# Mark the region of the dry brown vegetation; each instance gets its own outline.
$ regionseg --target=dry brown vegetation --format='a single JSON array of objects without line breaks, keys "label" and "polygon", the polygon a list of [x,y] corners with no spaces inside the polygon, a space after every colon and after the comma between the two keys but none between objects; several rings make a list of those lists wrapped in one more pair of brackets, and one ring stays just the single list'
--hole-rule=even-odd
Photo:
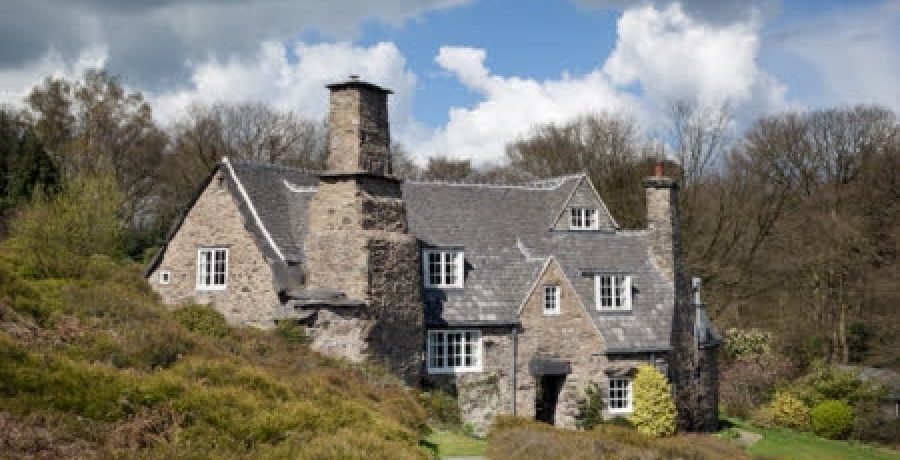
[{"label": "dry brown vegetation", "polygon": [[652,460],[673,459],[694,460],[749,459],[742,449],[726,441],[719,440],[709,435],[683,435],[666,438],[645,436],[630,428],[608,425],[603,425],[588,431],[575,431],[559,429],[542,423],[515,417],[498,417],[489,433],[488,457],[497,459],[512,458],[523,460],[542,460],[565,459],[569,460],[618,459]]}]

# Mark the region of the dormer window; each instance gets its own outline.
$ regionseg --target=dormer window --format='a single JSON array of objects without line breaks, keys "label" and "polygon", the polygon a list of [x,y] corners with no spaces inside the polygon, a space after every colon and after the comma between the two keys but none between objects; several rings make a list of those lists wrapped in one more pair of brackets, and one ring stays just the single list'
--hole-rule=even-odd
[{"label": "dormer window", "polygon": [[593,208],[579,208],[574,207],[570,209],[570,228],[574,230],[592,230],[598,228],[597,209]]},{"label": "dormer window", "polygon": [[597,310],[606,311],[624,311],[631,310],[632,306],[632,279],[630,275],[614,274],[596,274],[595,279],[596,304]]},{"label": "dormer window", "polygon": [[442,288],[463,288],[463,265],[464,258],[462,250],[436,249],[427,249],[423,251],[423,263],[424,281],[425,287]]}]

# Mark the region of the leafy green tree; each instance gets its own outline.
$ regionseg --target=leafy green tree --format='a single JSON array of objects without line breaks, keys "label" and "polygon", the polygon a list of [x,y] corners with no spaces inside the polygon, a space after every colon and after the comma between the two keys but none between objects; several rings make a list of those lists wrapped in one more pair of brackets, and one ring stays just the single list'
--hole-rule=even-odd
[{"label": "leafy green tree", "polygon": [[634,402],[634,411],[629,419],[642,434],[660,437],[674,434],[676,429],[676,410],[671,391],[671,387],[664,376],[655,367],[648,365],[644,365],[639,368],[633,382]]},{"label": "leafy green tree", "polygon": [[56,162],[38,138],[32,126],[18,114],[5,110],[0,110],[0,212],[32,198],[36,190],[50,196],[58,189],[61,178]]},{"label": "leafy green tree", "polygon": [[585,396],[577,402],[577,412],[575,417],[577,429],[589,430],[603,423],[603,411],[604,407],[603,396],[604,393],[602,389],[597,383],[591,382],[585,389]]},{"label": "leafy green tree", "polygon": [[53,197],[37,196],[15,216],[11,223],[10,239],[6,242],[17,256],[20,268],[27,275],[42,278],[76,278],[86,275],[91,267],[97,265],[97,258],[118,259],[124,255],[123,246],[124,231],[120,215],[123,195],[112,178],[105,176],[70,180],[60,193]]}]

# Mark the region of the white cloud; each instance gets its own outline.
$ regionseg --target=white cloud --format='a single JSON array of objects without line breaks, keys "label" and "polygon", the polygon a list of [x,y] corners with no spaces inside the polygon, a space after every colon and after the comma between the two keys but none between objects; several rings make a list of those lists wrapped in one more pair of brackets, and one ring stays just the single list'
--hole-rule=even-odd
[{"label": "white cloud", "polygon": [[783,107],[785,88],[758,66],[759,38],[758,25],[755,19],[717,26],[697,21],[685,14],[679,4],[672,4],[661,10],[648,6],[627,10],[618,21],[618,43],[602,68],[618,85],[640,84],[648,99],[663,108],[672,101],[683,98],[696,98],[703,104],[719,105],[726,100],[738,107],[744,105],[758,109],[774,109]]},{"label": "white cloud", "polygon": [[58,52],[52,49],[40,58],[19,67],[0,70],[0,104],[7,104],[13,106],[21,106],[25,98],[34,86],[39,85],[46,77],[62,78],[73,80],[82,75],[85,70],[92,68],[102,68],[107,60],[108,52],[105,46],[93,46],[82,50],[74,59],[66,59]]},{"label": "white cloud", "polygon": [[[485,66],[486,52],[479,48],[441,47],[435,61],[468,89],[481,95],[482,100],[473,107],[454,107],[450,109],[448,123],[436,131],[430,140],[412,144],[414,152],[421,156],[443,155],[472,159],[479,165],[503,159],[505,145],[528,132],[535,124],[560,123],[585,113],[605,110],[630,112],[648,132],[661,132],[668,106],[677,99],[695,99],[706,104],[717,105],[728,100],[743,119],[784,107],[785,87],[758,66],[759,33],[756,21],[751,19],[724,25],[716,25],[695,20],[684,13],[679,5],[673,4],[661,9],[649,5],[632,8],[624,12],[618,23],[618,40],[614,50],[604,63],[586,74],[542,80],[520,77],[495,75]],[[631,90],[638,83],[642,91],[639,95]]]},{"label": "white cloud", "polygon": [[319,119],[326,115],[328,103],[326,84],[345,79],[352,74],[363,75],[369,81],[393,89],[396,95],[390,99],[392,121],[402,126],[410,123],[412,101],[416,79],[415,75],[406,68],[406,61],[393,43],[380,43],[367,47],[357,47],[348,43],[314,44],[297,43],[291,50],[277,43],[263,43],[256,55],[250,58],[233,57],[223,62],[213,58],[193,68],[188,87],[178,90],[149,95],[158,119],[171,122],[192,103],[239,102],[260,102],[282,110],[292,110],[304,116]]},{"label": "white cloud", "polygon": [[437,155],[473,159],[477,165],[502,160],[505,144],[525,134],[536,124],[563,122],[578,114],[602,110],[636,110],[636,104],[632,97],[615,89],[603,73],[596,71],[577,77],[564,75],[557,79],[540,80],[518,77],[505,77],[492,74],[484,63],[487,54],[484,50],[460,47],[441,47],[435,61],[460,81],[466,87],[480,94],[483,100],[472,108],[452,107],[449,111],[449,119],[446,125],[436,130],[432,138],[420,144],[414,144],[411,150],[421,157]]}]

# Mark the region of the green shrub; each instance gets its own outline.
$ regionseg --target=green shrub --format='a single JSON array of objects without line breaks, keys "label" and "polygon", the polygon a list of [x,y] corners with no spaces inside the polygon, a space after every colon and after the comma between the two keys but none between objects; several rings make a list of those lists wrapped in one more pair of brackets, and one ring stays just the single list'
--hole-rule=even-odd
[{"label": "green shrub", "polygon": [[173,314],[176,319],[186,328],[191,331],[208,337],[217,338],[222,338],[228,333],[229,327],[223,315],[211,307],[203,305],[188,305],[175,310]]},{"label": "green shrub", "polygon": [[288,343],[293,344],[308,344],[310,340],[305,327],[297,321],[283,320],[277,323],[275,331],[276,335]]},{"label": "green shrub", "polygon": [[820,361],[815,361],[808,373],[795,381],[791,386],[791,391],[803,400],[808,406],[812,407],[823,401],[830,400],[843,400],[852,405],[865,401],[878,401],[885,392],[884,387],[876,382],[865,381],[860,378],[857,372],[843,369]]},{"label": "green shrub", "polygon": [[811,413],[812,425],[816,434],[831,439],[845,439],[850,433],[854,425],[854,416],[852,408],[846,402],[837,400],[829,400],[821,403],[814,407]]},{"label": "green shrub", "polygon": [[629,419],[642,434],[660,437],[675,434],[676,424],[676,408],[671,396],[671,388],[665,377],[654,366],[644,365],[639,368],[632,385],[634,396],[634,410]]},{"label": "green shrub", "polygon": [[575,423],[577,428],[585,430],[589,430],[604,422],[603,413],[604,405],[603,390],[596,382],[591,382],[585,389],[585,396],[577,402],[577,412],[575,416]]},{"label": "green shrub", "polygon": [[452,396],[439,389],[420,393],[420,402],[422,403],[431,422],[439,427],[447,429],[452,428],[459,428],[461,425],[461,416],[457,400]]},{"label": "green shrub", "polygon": [[797,430],[807,430],[809,427],[809,409],[801,400],[786,392],[778,391],[771,402],[773,421],[776,425]]}]

